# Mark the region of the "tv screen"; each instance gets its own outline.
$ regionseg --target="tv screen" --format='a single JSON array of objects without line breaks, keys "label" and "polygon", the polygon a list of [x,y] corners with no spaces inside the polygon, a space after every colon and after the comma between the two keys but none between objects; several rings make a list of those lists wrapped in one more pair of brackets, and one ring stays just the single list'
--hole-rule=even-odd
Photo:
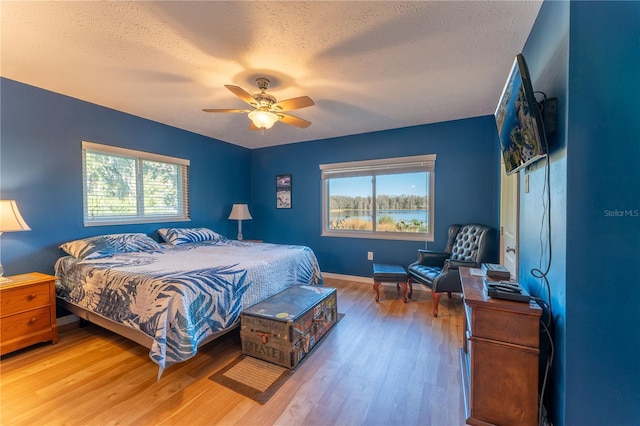
[{"label": "tv screen", "polygon": [[539,109],[534,94],[526,63],[522,54],[518,54],[515,59],[498,104],[494,114],[505,168],[507,176],[514,173],[542,158],[547,154],[546,146],[543,142],[544,130]]}]

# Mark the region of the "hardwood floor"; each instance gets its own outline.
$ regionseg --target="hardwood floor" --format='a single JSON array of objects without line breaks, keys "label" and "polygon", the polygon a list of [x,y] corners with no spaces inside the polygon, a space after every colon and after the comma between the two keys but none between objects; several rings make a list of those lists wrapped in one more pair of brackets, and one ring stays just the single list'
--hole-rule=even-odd
[{"label": "hardwood floor", "polygon": [[241,353],[239,333],[233,332],[201,348],[196,356],[188,361],[168,368],[160,381],[156,381],[157,367],[149,358],[146,348],[93,325],[61,333],[57,345],[44,344],[7,355],[0,361],[0,424],[5,425],[295,425],[418,425],[453,426],[465,424],[458,356],[462,335],[462,303],[459,297],[441,299],[439,318],[431,317],[432,301],[428,291],[416,291],[408,304],[404,304],[393,286],[382,286],[380,303],[375,303],[372,284],[326,279],[325,285],[338,288],[338,310],[346,316],[325,338],[315,352],[264,406],[212,382],[208,377]]}]

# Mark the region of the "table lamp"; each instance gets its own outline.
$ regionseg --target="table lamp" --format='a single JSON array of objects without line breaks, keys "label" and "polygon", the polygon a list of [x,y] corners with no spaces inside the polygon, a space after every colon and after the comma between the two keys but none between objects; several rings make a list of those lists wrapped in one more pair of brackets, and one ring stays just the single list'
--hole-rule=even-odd
[{"label": "table lamp", "polygon": [[[15,200],[0,200],[0,236],[4,232],[26,231],[31,229],[24,220],[18,208]],[[10,279],[4,277],[4,270],[1,263],[1,258],[0,261],[0,283],[5,282],[10,282]]]},{"label": "table lamp", "polygon": [[243,240],[242,229],[242,221],[244,220],[253,219],[249,211],[247,204],[233,204],[232,210],[230,214],[229,219],[238,220],[238,231],[237,240]]}]

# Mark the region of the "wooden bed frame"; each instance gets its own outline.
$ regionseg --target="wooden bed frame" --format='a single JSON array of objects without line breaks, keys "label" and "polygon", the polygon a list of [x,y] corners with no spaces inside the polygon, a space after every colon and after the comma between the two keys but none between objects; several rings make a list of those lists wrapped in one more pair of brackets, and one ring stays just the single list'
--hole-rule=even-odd
[{"label": "wooden bed frame", "polygon": [[[85,320],[97,325],[135,342],[151,350],[154,339],[140,330],[136,330],[111,320],[102,316],[69,303],[63,299],[57,298],[58,304],[65,309],[79,317],[81,320]],[[224,330],[218,332],[208,337],[197,345],[200,347],[214,340],[239,327],[239,321],[237,324]]]}]

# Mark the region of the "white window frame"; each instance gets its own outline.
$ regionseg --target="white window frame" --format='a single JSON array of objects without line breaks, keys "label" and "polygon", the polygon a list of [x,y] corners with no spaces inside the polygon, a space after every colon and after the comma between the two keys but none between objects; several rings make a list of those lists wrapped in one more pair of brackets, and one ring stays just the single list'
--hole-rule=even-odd
[{"label": "white window frame", "polygon": [[[425,155],[338,163],[320,165],[322,185],[322,236],[333,237],[382,239],[393,240],[422,241],[434,242],[435,180],[435,166],[436,154]],[[423,171],[428,173],[428,232],[404,232],[339,230],[329,229],[329,196],[328,183],[331,177],[365,176],[384,175],[386,170],[399,169],[406,169],[408,174],[412,171]],[[375,180],[372,179],[372,195],[374,200],[376,199]],[[374,206],[373,221],[376,222],[376,212]]]},{"label": "white window frame", "polygon": [[[82,170],[83,192],[83,208],[84,226],[94,226],[167,222],[190,221],[189,202],[189,160],[152,153],[100,144],[86,141],[82,141]],[[86,152],[91,152],[104,155],[112,155],[136,160],[136,178],[139,189],[142,181],[140,173],[144,161],[160,162],[179,166],[180,173],[178,199],[178,214],[144,214],[143,191],[136,191],[137,214],[133,215],[90,217],[88,210],[87,187],[86,158]]]}]

